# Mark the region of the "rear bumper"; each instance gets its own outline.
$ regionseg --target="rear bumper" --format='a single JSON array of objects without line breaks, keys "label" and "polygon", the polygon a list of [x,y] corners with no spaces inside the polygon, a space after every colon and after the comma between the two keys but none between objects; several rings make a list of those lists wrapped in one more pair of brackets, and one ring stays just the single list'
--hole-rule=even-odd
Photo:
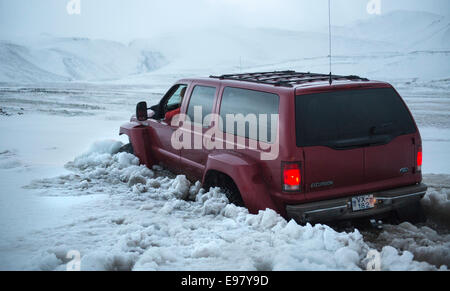
[{"label": "rear bumper", "polygon": [[371,193],[366,193],[375,196],[377,203],[373,209],[354,212],[352,209],[351,196],[332,200],[321,201],[317,202],[298,205],[289,205],[286,207],[287,217],[295,220],[300,223],[328,222],[333,221],[354,219],[358,218],[376,216],[401,208],[409,204],[420,201],[426,193],[428,187],[424,184],[419,184],[415,185]]}]

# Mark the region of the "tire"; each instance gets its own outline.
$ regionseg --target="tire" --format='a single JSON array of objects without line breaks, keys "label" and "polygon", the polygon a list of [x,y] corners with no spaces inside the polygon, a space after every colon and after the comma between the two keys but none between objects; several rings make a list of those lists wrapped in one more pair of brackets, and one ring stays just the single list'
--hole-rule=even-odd
[{"label": "tire", "polygon": [[124,153],[134,154],[134,150],[132,144],[130,143],[125,145],[119,149],[119,153],[126,152]]},{"label": "tire", "polygon": [[227,176],[219,173],[219,174],[214,175],[212,178],[206,185],[207,190],[208,190],[212,187],[219,187],[224,193],[228,199],[230,203],[235,205],[239,207],[245,207],[245,204],[243,200],[239,190],[233,180]]},{"label": "tire", "polygon": [[426,222],[426,217],[422,206],[420,202],[420,201],[415,203],[409,204],[404,207],[397,210],[396,211],[396,215],[400,223],[405,222],[409,222],[413,224],[422,223]]}]

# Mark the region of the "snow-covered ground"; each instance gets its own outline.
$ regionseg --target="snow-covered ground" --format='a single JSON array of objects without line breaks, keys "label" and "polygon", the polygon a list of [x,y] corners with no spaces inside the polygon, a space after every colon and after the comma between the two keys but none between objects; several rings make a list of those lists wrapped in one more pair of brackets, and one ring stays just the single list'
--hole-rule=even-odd
[{"label": "snow-covered ground", "polygon": [[289,69],[327,72],[326,35],[305,32],[233,29],[219,33],[204,30],[190,42],[196,45],[189,48],[188,34],[179,39],[169,35],[151,40],[137,40],[128,45],[99,40],[46,38],[18,43],[7,41],[0,42],[0,205],[0,269],[66,270],[68,251],[75,250],[81,252],[81,270],[365,270],[368,262],[367,255],[373,250],[380,251],[382,270],[446,270],[450,264],[450,122],[449,21],[439,16],[400,12],[383,20],[397,26],[405,22],[415,23],[401,34],[383,33],[386,29],[374,19],[354,27],[351,37],[346,36],[345,29],[337,27],[335,73],[362,75],[392,82],[406,100],[418,123],[423,138],[425,182],[431,187],[422,202],[428,217],[426,224],[385,225],[382,231],[367,229],[337,231],[325,225],[303,226],[285,220],[269,209],[255,215],[229,204],[219,188],[206,192],[182,176],[176,177],[160,168],[148,169],[139,165],[137,157],[116,151],[127,140],[117,135],[120,124],[128,120],[138,101],[145,100],[151,104],[156,103],[173,82],[182,77],[236,72]]}]

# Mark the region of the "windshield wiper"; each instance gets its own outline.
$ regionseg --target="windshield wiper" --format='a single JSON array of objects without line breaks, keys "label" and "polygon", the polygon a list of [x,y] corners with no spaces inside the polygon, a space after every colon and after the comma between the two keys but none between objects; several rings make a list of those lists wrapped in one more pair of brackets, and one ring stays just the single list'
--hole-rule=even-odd
[{"label": "windshield wiper", "polygon": [[360,138],[350,139],[345,140],[333,141],[329,143],[329,146],[336,149],[343,149],[354,148],[370,146],[385,144],[389,142],[392,138],[391,136],[387,135],[379,135],[377,136],[372,136]]}]

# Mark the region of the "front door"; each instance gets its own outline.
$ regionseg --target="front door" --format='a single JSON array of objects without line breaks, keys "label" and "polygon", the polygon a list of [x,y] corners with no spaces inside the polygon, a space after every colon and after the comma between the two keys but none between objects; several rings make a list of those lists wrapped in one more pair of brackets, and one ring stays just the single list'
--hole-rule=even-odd
[{"label": "front door", "polygon": [[150,137],[151,138],[152,152],[155,156],[155,159],[174,172],[179,172],[180,150],[174,148],[172,144],[172,135],[178,128],[178,126],[173,126],[170,120],[165,117],[168,116],[173,112],[179,111],[184,98],[184,95],[188,86],[185,84],[177,84],[169,90],[169,91],[164,97],[158,107],[159,112],[156,113],[155,119],[152,119],[150,125],[154,130]]}]

